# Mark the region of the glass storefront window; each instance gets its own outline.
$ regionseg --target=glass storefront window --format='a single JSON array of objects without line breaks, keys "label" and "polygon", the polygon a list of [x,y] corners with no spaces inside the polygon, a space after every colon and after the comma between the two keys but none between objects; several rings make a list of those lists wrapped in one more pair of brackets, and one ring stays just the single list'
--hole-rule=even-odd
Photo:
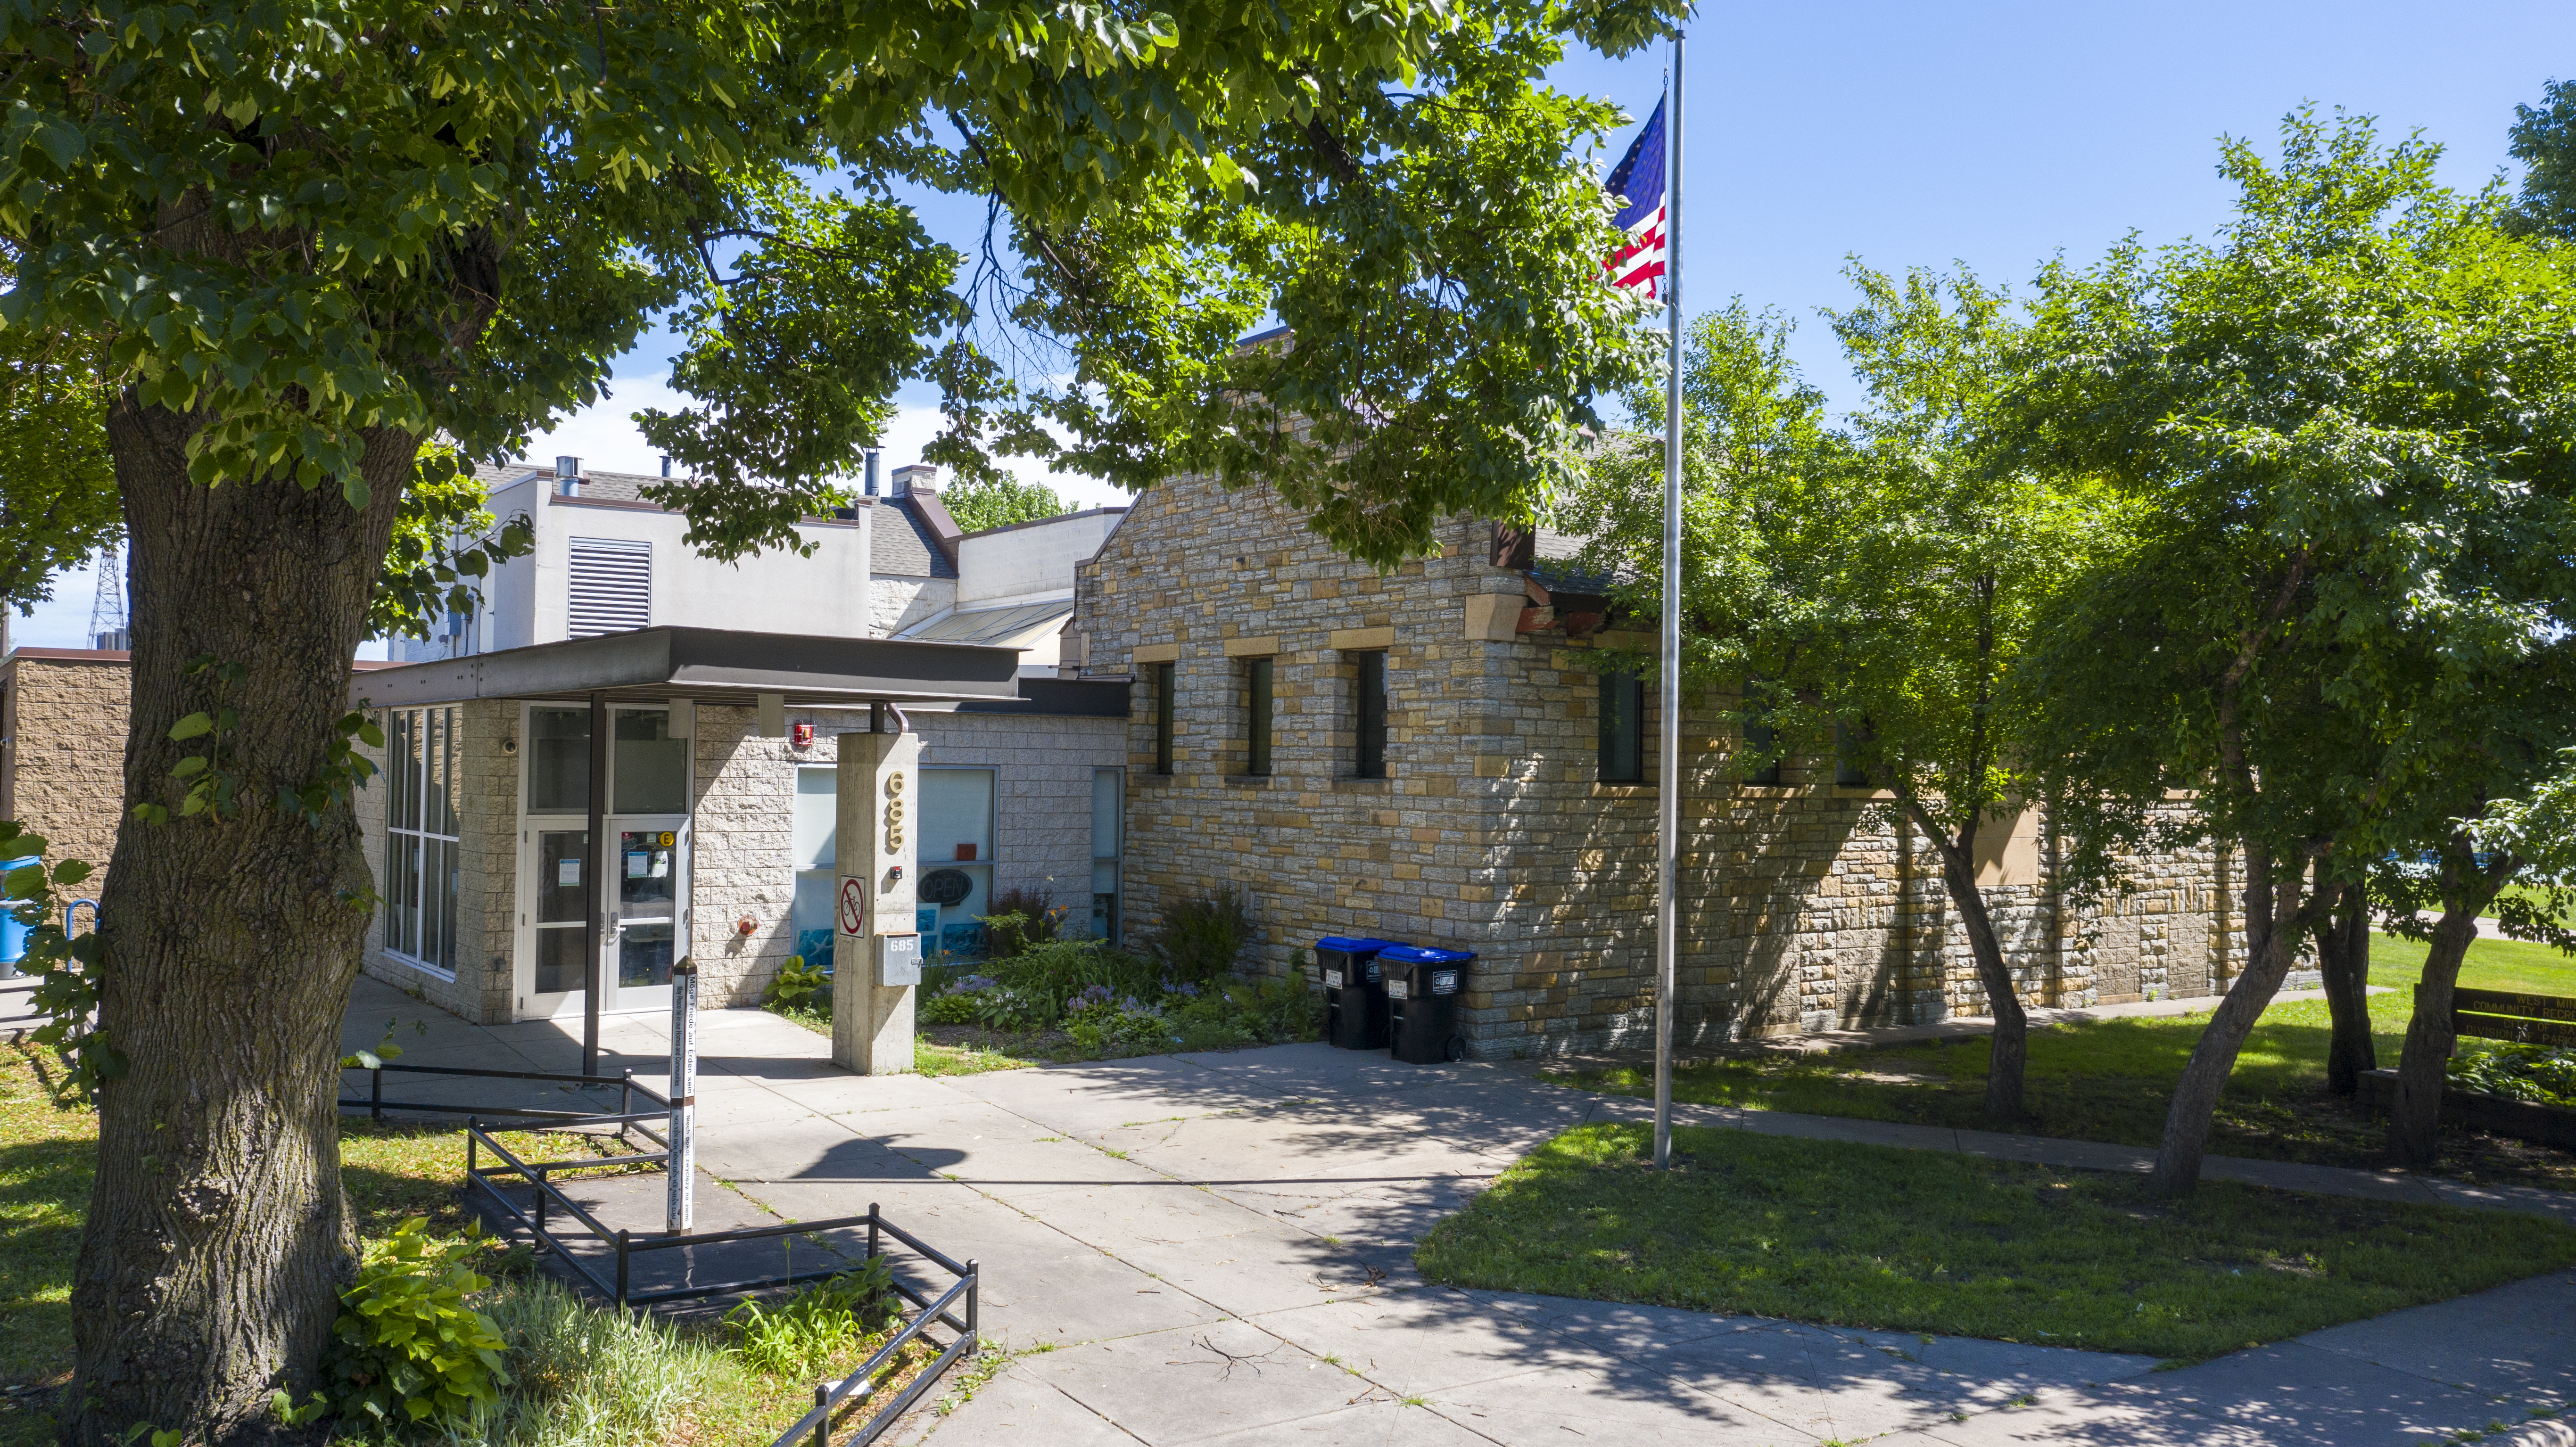
[{"label": "glass storefront window", "polygon": [[580,708],[536,708],[529,710],[525,746],[527,758],[529,813],[584,813],[589,805],[590,730],[588,710]]},{"label": "glass storefront window", "polygon": [[795,952],[810,965],[831,966],[838,792],[837,769],[832,766],[802,766],[796,770],[796,794],[793,806],[791,852],[794,873],[790,917]]},{"label": "glass storefront window", "polygon": [[669,710],[616,709],[613,716],[614,749],[611,756],[613,812],[621,814],[676,814],[688,811],[688,740],[671,737]]},{"label": "glass storefront window", "polygon": [[918,868],[919,926],[925,955],[938,953],[960,958],[980,957],[986,950],[985,929],[978,916],[990,913],[994,852],[995,772],[990,768],[924,767],[919,772]]}]

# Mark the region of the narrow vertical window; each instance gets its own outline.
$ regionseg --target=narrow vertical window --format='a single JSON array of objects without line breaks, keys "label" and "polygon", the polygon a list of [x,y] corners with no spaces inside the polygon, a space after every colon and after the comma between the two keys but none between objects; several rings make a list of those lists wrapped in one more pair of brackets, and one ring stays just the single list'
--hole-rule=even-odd
[{"label": "narrow vertical window", "polygon": [[1175,663],[1165,662],[1151,665],[1155,738],[1155,773],[1167,776],[1173,773],[1174,753]]},{"label": "narrow vertical window", "polygon": [[1274,660],[1268,656],[1248,659],[1247,773],[1254,776],[1269,776],[1272,771],[1272,744],[1274,713]]},{"label": "narrow vertical window", "polygon": [[1603,673],[1599,679],[1599,781],[1606,783],[1644,783],[1643,679],[1631,674]]},{"label": "narrow vertical window", "polygon": [[1357,671],[1354,699],[1356,747],[1356,777],[1367,779],[1386,778],[1387,709],[1385,652],[1367,652],[1356,655]]},{"label": "narrow vertical window", "polygon": [[388,720],[387,866],[380,887],[385,900],[384,947],[387,952],[452,976],[457,956],[457,898],[460,884],[461,778],[457,732],[460,710],[452,707],[393,711]]},{"label": "narrow vertical window", "polygon": [[1781,764],[1777,754],[1777,734],[1771,723],[1773,712],[1766,685],[1759,680],[1748,680],[1744,695],[1741,726],[1746,752],[1753,760],[1744,770],[1743,779],[1747,784],[1773,786],[1781,783]]},{"label": "narrow vertical window", "polygon": [[1120,870],[1123,857],[1123,769],[1110,767],[1094,769],[1092,800],[1092,938],[1114,943],[1119,939]]},{"label": "narrow vertical window", "polygon": [[1860,756],[1857,741],[1851,728],[1845,723],[1837,721],[1834,732],[1836,759],[1836,785],[1850,787],[1867,787],[1870,782],[1868,771]]}]

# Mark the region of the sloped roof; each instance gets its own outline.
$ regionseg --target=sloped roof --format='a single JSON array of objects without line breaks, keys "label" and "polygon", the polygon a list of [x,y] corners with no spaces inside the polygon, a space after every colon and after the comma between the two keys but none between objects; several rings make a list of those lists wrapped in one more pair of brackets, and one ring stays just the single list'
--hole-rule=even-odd
[{"label": "sloped roof", "polygon": [[1031,646],[1037,638],[1056,629],[1074,612],[1075,602],[1069,598],[1055,601],[969,609],[952,609],[916,624],[893,636],[905,641],[927,641],[1020,647]]},{"label": "sloped roof", "polygon": [[870,568],[873,574],[956,579],[958,573],[910,498],[862,499],[877,506],[876,525],[872,530]]}]

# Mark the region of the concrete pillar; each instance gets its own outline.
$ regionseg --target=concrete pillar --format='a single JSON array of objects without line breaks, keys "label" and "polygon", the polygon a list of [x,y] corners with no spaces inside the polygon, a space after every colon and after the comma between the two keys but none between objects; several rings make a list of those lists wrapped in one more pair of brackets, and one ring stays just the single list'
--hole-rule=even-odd
[{"label": "concrete pillar", "polygon": [[900,974],[905,961],[917,980],[915,820],[921,741],[917,733],[845,733],[838,737],[833,1060],[836,1065],[864,1074],[906,1073],[914,1070],[915,986],[884,983],[890,944]]}]

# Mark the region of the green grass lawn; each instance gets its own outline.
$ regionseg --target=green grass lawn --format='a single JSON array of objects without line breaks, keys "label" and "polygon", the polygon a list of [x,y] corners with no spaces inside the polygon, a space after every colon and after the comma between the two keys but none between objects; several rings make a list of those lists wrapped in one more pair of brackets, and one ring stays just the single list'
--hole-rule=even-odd
[{"label": "green grass lawn", "polygon": [[[1674,1096],[1679,1101],[1939,1125],[1983,1127],[1982,1102],[1990,1048],[1984,1037],[1827,1054],[1757,1052],[1689,1064],[1675,1071]],[[2034,1029],[2029,1038],[2025,1130],[2048,1136],[2152,1147],[2160,1140],[2172,1086],[2209,1018],[2206,1008],[2181,1016],[2127,1018]],[[2331,1021],[2322,1000],[2275,1003],[2245,1043],[2214,1122],[2209,1149],[2222,1154],[2352,1166],[2382,1165],[2382,1119],[2327,1092],[2323,1068]],[[2464,1179],[2576,1189],[2576,1155],[2492,1137],[2450,1131],[2445,1138],[2445,1170]],[[2473,944],[2461,978],[2466,985],[2576,996],[2576,962],[2541,946],[2485,939]],[[2371,999],[2374,1040],[2382,1066],[2397,1063],[2425,948],[2379,936],[2373,943],[2372,982],[2394,988]],[[1549,1072],[1560,1083],[1624,1094],[1651,1095],[1651,1074],[1640,1068]]]},{"label": "green grass lawn", "polygon": [[1603,1125],[1577,1128],[1538,1148],[1420,1242],[1416,1261],[1428,1278],[1460,1286],[1557,1294],[1874,1328],[1961,1335],[2194,1360],[2576,1264],[2576,1229],[2536,1218],[2267,1191],[2209,1182],[2183,1204],[2149,1202],[2138,1178],[1857,1144],[1686,1128],[1675,1130],[1675,1170],[1651,1170],[1647,1126]]}]

